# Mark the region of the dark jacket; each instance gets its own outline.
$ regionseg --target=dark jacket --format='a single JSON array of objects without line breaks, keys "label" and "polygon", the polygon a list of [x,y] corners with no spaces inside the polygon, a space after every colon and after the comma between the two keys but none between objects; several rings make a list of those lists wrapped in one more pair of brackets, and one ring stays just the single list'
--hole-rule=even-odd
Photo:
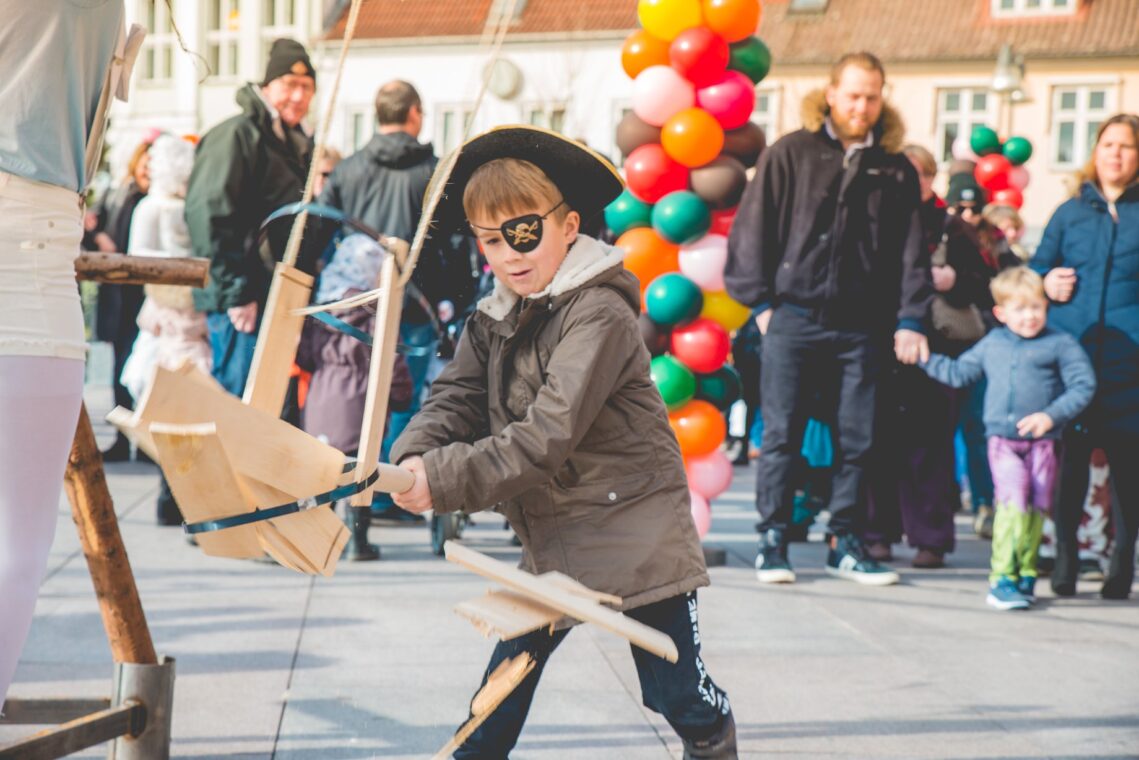
[{"label": "dark jacket", "polygon": [[1095,392],[1096,378],[1086,354],[1072,335],[1047,327],[1032,339],[1022,338],[1004,326],[993,331],[957,359],[935,354],[922,367],[933,378],[952,387],[965,387],[986,378],[983,418],[986,436],[1018,440],[1017,422],[1030,414],[1043,412],[1053,419],[1054,427],[1044,437],[1059,438],[1063,428],[1088,406]]},{"label": "dark jacket", "polygon": [[840,143],[829,136],[825,128],[825,102],[821,92],[807,96],[803,106],[804,128],[783,137],[762,154],[755,175],[745,191],[730,236],[725,278],[727,293],[737,300],[752,307],[790,303],[816,312],[818,321],[827,326],[877,332],[902,327],[922,331],[932,294],[928,252],[922,242],[918,211],[920,192],[915,170],[901,152],[904,130],[900,117],[887,105],[874,132],[874,144],[847,157]]},{"label": "dark jacket", "polygon": [[422,454],[436,512],[475,511],[497,505],[523,542],[522,566],[531,572],[560,571],[596,590],[622,596],[625,610],[686,593],[710,582],[693,522],[683,461],[664,404],[649,375],[650,358],[639,331],[640,285],[622,266],[622,252],[580,235],[547,291],[522,302],[499,282],[468,322],[455,357],[432,387],[431,397],[393,445],[392,462]]},{"label": "dark jacket", "polygon": [[[96,340],[115,343],[129,348],[137,335],[138,329],[136,322],[144,297],[142,285],[99,284],[97,294],[94,330]],[[98,223],[91,236],[98,232],[104,232],[112,239],[118,252],[125,253],[129,250],[130,228],[135,209],[140,201],[146,196],[132,180],[110,193],[95,209]],[[96,249],[92,241],[92,250]]]},{"label": "dark jacket", "polygon": [[[256,88],[252,83],[237,91],[236,100],[243,112],[210,129],[198,144],[188,188],[185,210],[194,256],[210,258],[210,281],[206,288],[193,291],[196,310],[220,313],[232,307],[266,300],[272,272],[272,259],[282,257],[291,225],[279,224],[273,228],[267,251],[260,253],[255,244],[260,224],[273,210],[301,199],[312,153],[312,141],[298,128],[289,129],[282,124],[285,140],[276,134],[271,113]],[[302,258],[299,267],[311,272],[313,263]]]},{"label": "dark jacket", "polygon": [[[372,348],[363,342],[315,319],[308,319],[305,323],[296,358],[297,365],[312,374],[305,406],[302,411],[302,428],[313,436],[325,437],[330,445],[350,455],[357,452],[364,413]],[[389,398],[389,411],[403,411],[409,407],[412,395],[412,383],[406,360],[400,355],[396,356]],[[375,327],[375,311],[373,306],[362,306],[336,313],[337,318],[371,335]]]},{"label": "dark jacket", "polygon": [[[333,206],[381,233],[411,242],[419,222],[429,180],[438,162],[431,144],[422,144],[404,131],[385,134],[375,134],[367,145],[338,164],[329,177],[320,199],[321,204]],[[459,311],[472,300],[475,288],[469,248],[459,241],[429,239],[421,253],[412,279],[433,305],[443,300],[451,300]],[[404,321],[422,324],[427,319],[417,302],[405,300]]]},{"label": "dark jacket", "polygon": [[1122,432],[1139,433],[1139,183],[1130,186],[1115,203],[1119,222],[1113,220],[1106,201],[1095,185],[1084,183],[1078,196],[1061,205],[1050,219],[1030,266],[1043,275],[1057,266],[1075,268],[1077,282],[1070,301],[1050,305],[1049,324],[1076,337],[1090,356],[1098,378],[1098,393],[1088,416],[1095,425]]}]

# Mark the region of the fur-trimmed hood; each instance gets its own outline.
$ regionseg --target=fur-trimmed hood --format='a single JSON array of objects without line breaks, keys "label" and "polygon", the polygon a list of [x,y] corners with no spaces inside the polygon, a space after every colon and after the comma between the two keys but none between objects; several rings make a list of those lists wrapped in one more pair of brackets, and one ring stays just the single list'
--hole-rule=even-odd
[{"label": "fur-trimmed hood", "polygon": [[[623,268],[624,251],[590,237],[579,234],[549,285],[543,291],[525,297],[530,300],[551,299],[551,308],[555,308],[569,295],[583,287],[605,282],[621,292],[636,313],[640,309],[640,292],[636,279]],[[518,304],[519,297],[496,278],[493,291],[477,303],[477,310],[497,321],[505,319]]]},{"label": "fur-trimmed hood", "polygon": [[[881,116],[874,128],[876,140],[888,154],[901,154],[905,140],[905,125],[901,114],[888,103],[884,103]],[[809,93],[803,99],[801,105],[801,120],[804,128],[813,132],[823,129],[828,110],[825,95],[825,90],[820,88]]]}]

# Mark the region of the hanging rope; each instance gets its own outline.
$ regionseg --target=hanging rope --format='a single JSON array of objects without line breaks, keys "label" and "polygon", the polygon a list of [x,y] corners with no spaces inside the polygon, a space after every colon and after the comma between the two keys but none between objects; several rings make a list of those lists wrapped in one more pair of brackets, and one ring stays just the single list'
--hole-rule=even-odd
[{"label": "hanging rope", "polygon": [[[320,158],[324,152],[349,48],[354,36],[362,0],[352,0],[347,20],[335,77],[324,114],[318,126],[316,145],[304,189],[301,202],[306,204],[311,201],[320,164]],[[295,267],[308,217],[307,211],[302,211],[295,219],[283,258],[283,264]]]}]

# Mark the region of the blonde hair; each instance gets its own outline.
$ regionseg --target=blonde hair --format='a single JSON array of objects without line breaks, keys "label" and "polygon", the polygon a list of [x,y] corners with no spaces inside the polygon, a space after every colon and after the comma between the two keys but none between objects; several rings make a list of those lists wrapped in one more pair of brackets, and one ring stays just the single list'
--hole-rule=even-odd
[{"label": "blonde hair", "polygon": [[884,85],[886,81],[886,72],[880,59],[872,53],[866,52],[857,52],[843,55],[831,68],[830,77],[831,86],[837,86],[845,69],[850,66],[856,66],[865,70],[879,73]]},{"label": "blonde hair", "polygon": [[929,150],[922,146],[915,144],[908,144],[903,149],[904,155],[918,165],[925,176],[930,177],[936,176],[938,169],[936,160],[934,156]]},{"label": "blonde hair", "polygon": [[990,290],[996,305],[1003,305],[1017,298],[1026,298],[1046,300],[1043,282],[1041,275],[1023,265],[1006,269],[993,278],[990,284]]},{"label": "blonde hair", "polygon": [[[476,219],[484,221],[492,220],[505,215],[519,215],[537,211],[545,214],[563,199],[562,193],[548,176],[532,162],[513,158],[503,158],[490,161],[476,169],[464,190],[463,199],[464,210],[469,221]],[[570,210],[565,204],[555,211],[554,218],[558,221],[564,220]]]},{"label": "blonde hair", "polygon": [[1017,210],[1011,206],[1000,204],[990,204],[984,207],[982,214],[983,219],[993,225],[999,228],[1003,222],[1011,222],[1016,229],[1023,229],[1025,226],[1023,219]]},{"label": "blonde hair", "polygon": [[[1120,113],[1111,117],[1101,124],[1097,132],[1090,157],[1085,165],[1077,174],[1077,180],[1074,193],[1079,194],[1079,187],[1085,182],[1090,182],[1099,187],[1100,183],[1095,164],[1095,150],[1107,129],[1115,124],[1122,124],[1130,128],[1133,140],[1139,145],[1139,116],[1125,113]],[[1139,176],[1130,178],[1129,182],[1135,182]]]}]

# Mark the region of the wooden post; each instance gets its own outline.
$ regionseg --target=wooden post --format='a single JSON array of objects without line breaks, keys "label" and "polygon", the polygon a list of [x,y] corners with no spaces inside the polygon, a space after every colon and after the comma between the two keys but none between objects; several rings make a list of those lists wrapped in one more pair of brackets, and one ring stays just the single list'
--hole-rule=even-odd
[{"label": "wooden post", "polygon": [[157,664],[157,658],[130,565],[122,540],[103,468],[102,459],[85,405],[81,411],[65,474],[65,486],[95,590],[114,661],[118,663]]},{"label": "wooden post", "polygon": [[199,287],[204,287],[208,280],[209,260],[202,258],[176,258],[133,256],[119,253],[85,252],[77,258],[75,264],[76,278],[110,284],[158,284]]}]

